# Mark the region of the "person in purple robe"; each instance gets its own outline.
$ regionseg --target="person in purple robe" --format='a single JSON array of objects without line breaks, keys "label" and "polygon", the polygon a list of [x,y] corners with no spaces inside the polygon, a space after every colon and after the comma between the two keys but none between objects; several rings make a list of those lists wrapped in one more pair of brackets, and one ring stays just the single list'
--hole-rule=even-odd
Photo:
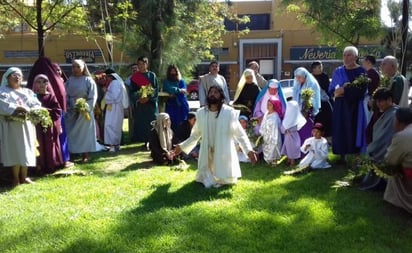
[{"label": "person in purple robe", "polygon": [[360,87],[348,86],[347,83],[352,82],[361,75],[365,75],[366,70],[357,63],[358,51],[356,47],[352,46],[347,46],[343,52],[343,65],[339,67],[334,71],[329,89],[329,93],[334,96],[335,100],[333,113],[332,138],[332,150],[334,154],[341,155],[340,163],[346,163],[345,159],[345,155],[352,154],[359,154],[366,146],[365,130],[366,128],[366,117],[363,105],[363,101],[367,91],[367,86]]},{"label": "person in purple robe", "polygon": [[293,166],[295,165],[295,160],[300,158],[301,154],[300,147],[302,143],[298,131],[305,125],[307,121],[302,114],[296,101],[288,99],[286,110],[284,118],[282,122],[281,129],[282,134],[284,134],[284,138],[283,145],[281,151],[281,155],[286,155],[288,159],[288,165]]},{"label": "person in purple robe", "polygon": [[38,74],[34,79],[32,88],[42,106],[48,110],[53,122],[53,126],[48,128],[44,128],[40,125],[36,125],[36,131],[39,148],[38,167],[40,174],[46,174],[52,173],[64,166],[64,163],[61,151],[59,136],[61,130],[60,119],[62,112],[62,110],[54,94],[48,92],[49,80],[47,76],[43,74]]}]

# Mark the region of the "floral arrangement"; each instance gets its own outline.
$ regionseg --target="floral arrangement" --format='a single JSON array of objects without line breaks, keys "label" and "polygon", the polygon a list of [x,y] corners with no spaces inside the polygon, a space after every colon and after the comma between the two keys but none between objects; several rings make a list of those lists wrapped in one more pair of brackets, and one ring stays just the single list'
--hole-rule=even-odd
[{"label": "floral arrangement", "polygon": [[304,89],[303,88],[301,94],[302,106],[302,112],[305,116],[309,114],[311,111],[313,107],[312,100],[314,96],[314,92],[312,89],[308,88]]},{"label": "floral arrangement", "polygon": [[82,114],[87,121],[89,121],[91,120],[89,111],[90,111],[89,105],[87,104],[86,99],[82,98],[78,98],[75,103],[75,107],[78,112]]},{"label": "floral arrangement", "polygon": [[390,78],[386,76],[381,76],[380,79],[379,83],[379,87],[385,87],[390,89],[391,87],[391,78]]},{"label": "floral arrangement", "polygon": [[53,126],[53,122],[50,115],[48,110],[45,108],[35,108],[37,109],[32,109],[28,114],[28,120],[29,120],[35,125],[40,124],[43,129],[44,132],[46,132],[49,127]]},{"label": "floral arrangement", "polygon": [[351,82],[348,82],[344,84],[344,87],[353,88],[351,87],[361,89],[368,87],[367,86],[371,81],[371,79],[365,75],[363,74],[361,75],[360,75]]},{"label": "floral arrangement", "polygon": [[31,121],[34,125],[40,124],[42,127],[44,132],[46,132],[48,128],[52,126],[53,122],[49,113],[47,109],[42,107],[38,108],[36,108],[31,110],[27,113],[23,115],[17,116],[11,115],[4,117],[9,121],[17,121],[23,123],[27,120]]},{"label": "floral arrangement", "polygon": [[390,166],[382,162],[380,163],[374,163],[373,161],[364,159],[361,163],[360,166],[368,170],[372,171],[378,176],[382,178],[388,179],[389,178],[398,175],[402,175],[402,169],[399,167]]},{"label": "floral arrangement", "polygon": [[155,93],[155,90],[151,84],[150,83],[148,84],[140,87],[140,88],[137,92],[140,98],[144,98],[153,97]]}]

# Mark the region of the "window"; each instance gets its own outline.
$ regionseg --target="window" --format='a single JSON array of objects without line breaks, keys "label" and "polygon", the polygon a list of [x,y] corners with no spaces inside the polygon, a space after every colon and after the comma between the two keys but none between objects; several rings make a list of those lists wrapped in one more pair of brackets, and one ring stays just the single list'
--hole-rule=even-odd
[{"label": "window", "polygon": [[250,20],[250,22],[245,24],[238,24],[235,22],[229,20],[225,20],[224,23],[226,30],[231,31],[243,30],[247,28],[250,30],[270,30],[271,18],[270,14],[247,14],[245,15],[240,15],[240,17],[245,16],[249,16]]}]

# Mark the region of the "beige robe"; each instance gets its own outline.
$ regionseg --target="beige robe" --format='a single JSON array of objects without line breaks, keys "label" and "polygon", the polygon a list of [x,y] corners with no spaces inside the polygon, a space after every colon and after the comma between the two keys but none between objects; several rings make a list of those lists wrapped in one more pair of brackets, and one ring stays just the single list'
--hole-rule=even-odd
[{"label": "beige robe", "polygon": [[184,152],[188,154],[196,145],[201,138],[201,143],[198,164],[198,169],[196,177],[196,181],[202,183],[208,188],[217,184],[231,184],[236,183],[237,178],[241,177],[241,173],[235,142],[237,141],[244,152],[247,153],[253,150],[246,133],[238,121],[239,111],[235,110],[229,106],[223,105],[216,123],[216,130],[214,134],[214,147],[212,159],[210,159],[210,151],[208,141],[209,137],[208,124],[207,120],[209,111],[207,107],[200,108],[197,112],[197,120],[192,130],[190,137],[179,145]]},{"label": "beige robe", "polygon": [[[396,166],[396,165],[400,166],[405,169],[412,169],[412,145],[409,144],[412,143],[412,123],[403,130],[395,134],[391,143],[385,156],[385,161],[387,164]],[[394,176],[388,179],[388,183],[384,195],[384,200],[385,200],[396,206],[403,208],[412,214],[412,180],[405,177]]]}]

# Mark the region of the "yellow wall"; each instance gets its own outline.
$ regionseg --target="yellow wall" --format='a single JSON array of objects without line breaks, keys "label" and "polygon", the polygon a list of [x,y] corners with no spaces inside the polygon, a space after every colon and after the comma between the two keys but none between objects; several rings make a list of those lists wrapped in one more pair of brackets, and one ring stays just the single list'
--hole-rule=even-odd
[{"label": "yellow wall", "polygon": [[[45,39],[45,55],[50,58],[53,62],[57,62],[62,64],[66,63],[65,50],[98,50],[99,48],[93,40],[88,40],[85,36],[75,35],[68,35],[64,36],[50,35]],[[15,33],[13,34],[6,34],[0,41],[0,48],[3,52],[0,56],[0,65],[25,64],[32,64],[37,58],[36,56],[28,57],[6,57],[5,52],[16,51],[38,51],[37,34],[27,34]],[[105,44],[104,39],[98,39],[98,43],[102,47],[104,56],[108,61],[108,55]],[[114,62],[122,62],[120,51],[114,50]],[[95,59],[95,63],[103,64],[104,62],[103,57],[97,56]]]}]

